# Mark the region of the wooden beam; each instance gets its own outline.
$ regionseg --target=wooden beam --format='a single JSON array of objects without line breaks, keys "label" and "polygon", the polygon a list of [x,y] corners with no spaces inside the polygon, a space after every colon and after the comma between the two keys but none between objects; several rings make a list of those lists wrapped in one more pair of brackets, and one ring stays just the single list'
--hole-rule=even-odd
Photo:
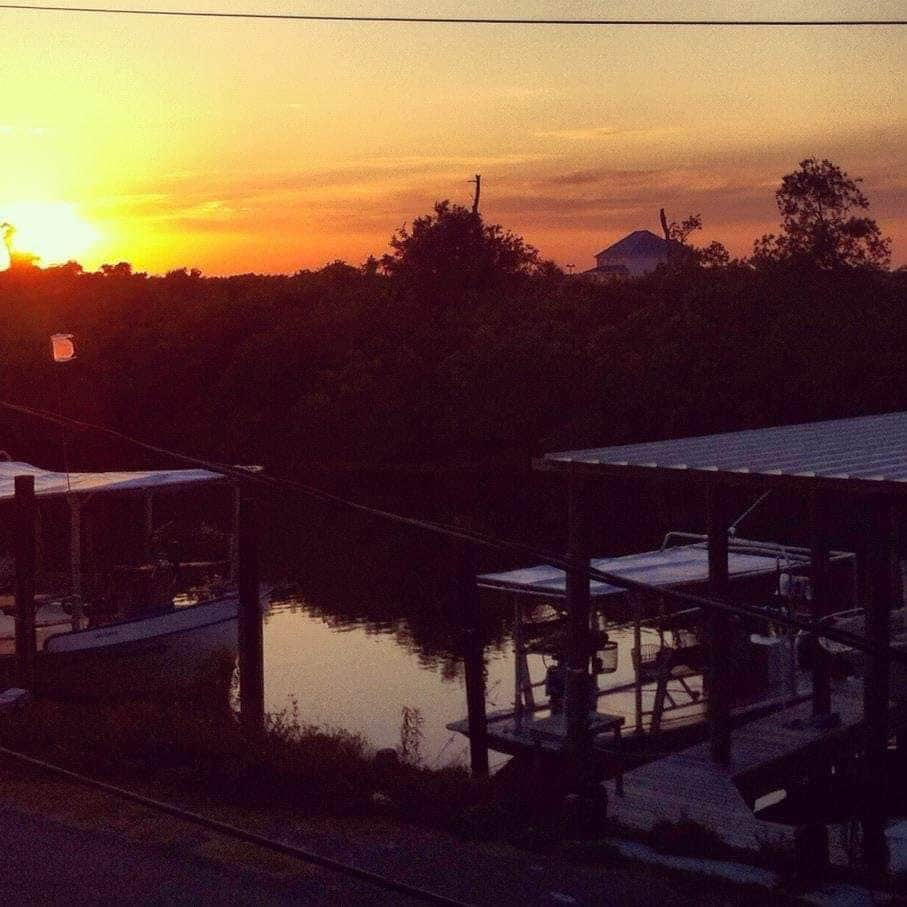
[{"label": "wooden beam", "polygon": [[896,509],[891,503],[875,501],[867,505],[867,536],[865,550],[866,637],[880,654],[867,657],[864,682],[865,750],[865,791],[863,821],[863,856],[867,864],[881,872],[887,868],[887,846],[884,833],[886,810],[885,778],[888,737],[889,679],[890,662],[887,653],[890,642],[890,614],[895,586],[893,568],[896,557]]},{"label": "wooden beam", "polygon": [[154,494],[150,489],[146,489],[143,494],[143,562],[147,564],[152,563],[152,546],[154,522]]},{"label": "wooden beam", "polygon": [[21,475],[14,478],[16,522],[15,557],[15,597],[16,609],[15,624],[16,674],[18,687],[34,691],[34,678],[36,645],[35,612],[36,518],[35,484],[33,475]]},{"label": "wooden beam", "polygon": [[[710,748],[712,759],[721,764],[730,763],[731,741],[729,656],[730,636],[729,615],[712,609],[707,618],[709,658],[707,711],[710,728]],[[714,598],[725,599],[729,593],[728,529],[730,522],[726,490],[720,486],[709,484],[707,492],[707,512],[709,592]]]},{"label": "wooden beam", "polygon": [[259,594],[257,513],[254,502],[247,497],[241,501],[239,513],[239,615],[238,627],[241,721],[246,732],[252,735],[260,734],[264,727],[264,668],[262,616]]},{"label": "wooden beam", "polygon": [[475,777],[487,777],[489,770],[486,709],[484,649],[481,634],[480,605],[478,586],[476,582],[477,558],[475,546],[463,543],[458,549],[457,596],[461,619],[462,647],[466,688],[471,770]]},{"label": "wooden beam", "polygon": [[[809,500],[810,542],[812,598],[812,618],[819,620],[830,612],[829,597],[830,593],[828,569],[829,553],[827,501],[821,495],[814,493]],[[812,683],[813,687],[813,716],[823,716],[831,713],[830,657],[827,652],[819,643],[818,639],[814,637],[813,644]]]},{"label": "wooden beam", "polygon": [[525,658],[522,624],[522,605],[519,595],[514,592],[508,596],[511,602],[514,626],[513,631],[514,665],[514,688],[515,692],[514,705],[514,726],[517,734],[521,734],[523,727],[524,703],[523,691],[525,680],[523,671]]},{"label": "wooden beam", "polygon": [[82,628],[83,609],[82,591],[82,501],[77,495],[69,495],[67,499],[70,512],[70,557],[72,608],[72,630],[78,630]]},{"label": "wooden beam", "polygon": [[231,497],[232,523],[229,544],[229,581],[234,584],[238,582],[239,572],[239,548],[240,526],[241,488],[239,482],[233,482],[231,488]]},{"label": "wooden beam", "polygon": [[635,662],[634,685],[635,729],[636,735],[642,735],[644,731],[643,722],[643,687],[642,664],[642,629],[641,625],[643,614],[643,599],[641,593],[637,592],[630,595],[633,613],[634,650],[636,657]]},{"label": "wooden beam", "polygon": [[588,503],[588,484],[580,478],[571,474],[568,484],[568,528],[566,586],[566,604],[568,612],[568,650],[565,704],[568,749],[572,760],[571,781],[575,792],[580,793],[590,775],[592,766],[592,743],[589,732],[590,690],[590,623],[591,605],[588,570],[590,565]]}]

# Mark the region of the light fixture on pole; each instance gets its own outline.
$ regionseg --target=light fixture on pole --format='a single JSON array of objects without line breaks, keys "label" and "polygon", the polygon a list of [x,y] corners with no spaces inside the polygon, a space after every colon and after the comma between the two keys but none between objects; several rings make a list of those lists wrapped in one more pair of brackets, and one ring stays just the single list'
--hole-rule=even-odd
[{"label": "light fixture on pole", "polygon": [[[68,448],[65,423],[63,421],[63,392],[59,372],[55,368],[63,463],[67,488],[67,496],[70,512],[70,543],[72,618],[73,630],[81,629],[83,613],[82,603],[81,528],[81,500],[72,494],[69,470]],[[70,333],[55,333],[50,337],[52,359],[55,365],[63,364],[73,361],[76,357],[74,335]]]},{"label": "light fixture on pole", "polygon": [[69,333],[56,333],[51,336],[51,345],[53,361],[56,363],[62,363],[69,362],[76,358],[74,339],[74,335]]}]

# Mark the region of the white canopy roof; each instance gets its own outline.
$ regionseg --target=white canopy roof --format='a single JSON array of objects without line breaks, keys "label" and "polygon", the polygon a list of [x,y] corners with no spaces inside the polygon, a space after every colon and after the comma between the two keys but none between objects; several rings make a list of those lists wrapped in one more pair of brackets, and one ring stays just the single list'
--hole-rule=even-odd
[{"label": "white canopy roof", "polygon": [[[699,544],[691,546],[681,546],[611,558],[598,558],[591,561],[591,568],[651,585],[664,587],[704,582],[708,579],[708,552],[706,546]],[[478,576],[478,584],[484,588],[558,597],[566,596],[566,579],[564,570],[545,565],[541,565],[499,573]],[[739,577],[774,573],[778,568],[779,558],[766,555],[732,551],[728,555],[730,577]],[[623,588],[594,580],[589,583],[592,598],[622,593]],[[781,567],[789,566],[782,557]]]},{"label": "white canopy roof", "polygon": [[220,474],[202,469],[69,473],[67,483],[67,474],[48,471],[27,463],[19,462],[0,462],[0,500],[14,498],[14,480],[17,475],[35,475],[35,493],[40,496],[64,495],[70,492],[76,494],[88,494],[100,492],[125,492],[210,482],[224,478]]}]

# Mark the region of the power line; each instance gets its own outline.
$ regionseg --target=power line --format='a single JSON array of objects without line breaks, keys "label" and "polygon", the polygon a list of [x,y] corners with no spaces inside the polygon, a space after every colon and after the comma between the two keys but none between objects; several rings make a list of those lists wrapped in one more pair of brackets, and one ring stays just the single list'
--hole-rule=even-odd
[{"label": "power line", "polygon": [[188,18],[350,23],[466,25],[492,25],[586,27],[869,27],[907,25],[907,19],[722,19],[582,18],[457,17],[305,14],[281,13],[149,9],[0,3],[0,9],[7,10]]},{"label": "power line", "polygon": [[264,836],[252,831],[193,812],[166,801],[161,801],[122,787],[116,786],[8,748],[0,746],[0,755],[27,765],[62,777],[77,783],[138,804],[144,807],[167,814],[227,836],[337,872],[358,878],[377,886],[427,902],[455,907],[467,907],[464,903],[436,892],[410,885],[398,879],[376,873],[356,865],[339,861],[299,846]]},{"label": "power line", "polygon": [[64,424],[75,430],[103,435],[162,456],[248,483],[283,491],[293,491],[316,500],[431,533],[462,543],[479,546],[513,555],[528,556],[565,571],[577,571],[586,579],[599,581],[630,592],[664,595],[694,607],[718,611],[729,615],[765,621],[795,630],[801,630],[848,646],[876,657],[883,656],[894,662],[907,665],[907,654],[889,646],[884,652],[867,638],[836,627],[824,621],[815,621],[781,613],[769,613],[752,606],[722,601],[675,587],[661,587],[595,568],[590,564],[511,539],[501,539],[476,530],[406,516],[367,505],[294,480],[264,475],[241,468],[212,462],[141,441],[115,429],[23,405],[0,400],[0,408],[51,423]]}]

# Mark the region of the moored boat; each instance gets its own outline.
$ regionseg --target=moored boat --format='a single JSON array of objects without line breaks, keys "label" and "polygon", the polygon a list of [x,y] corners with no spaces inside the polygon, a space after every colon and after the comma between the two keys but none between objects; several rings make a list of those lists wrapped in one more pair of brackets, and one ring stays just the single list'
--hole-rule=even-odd
[{"label": "moored boat", "polygon": [[[686,744],[706,734],[707,690],[703,616],[700,608],[671,608],[668,597],[657,590],[707,591],[709,575],[708,546],[703,536],[671,532],[660,549],[616,557],[591,559],[591,568],[643,584],[649,592],[635,592],[593,579],[590,584],[596,652],[592,662],[596,679],[609,674],[615,682],[593,689],[589,704],[589,726],[597,747],[604,752],[615,749],[660,750]],[[566,573],[559,568],[539,565],[478,576],[478,586],[510,597],[514,615],[514,706],[487,715],[488,747],[506,753],[561,753],[567,737],[564,699],[567,671]],[[730,537],[727,566],[735,599],[764,610],[765,620],[736,623],[727,641],[735,668],[731,695],[732,721],[746,721],[805,696],[809,688],[797,664],[796,637],[772,624],[772,613],[797,613],[809,598],[809,552],[794,547]],[[830,565],[837,578],[832,590],[839,607],[854,600],[854,557],[849,552],[831,552]],[[466,719],[448,724],[449,729],[469,735]]]},{"label": "moored boat", "polygon": [[39,692],[65,691],[66,698],[105,698],[127,692],[137,695],[180,694],[200,694],[204,691],[222,689],[232,672],[236,655],[238,594],[233,593],[166,612],[75,631],[61,632],[48,636],[36,660],[36,678]]},{"label": "moored boat", "polygon": [[[173,597],[181,590],[175,579],[180,563],[149,563],[153,525],[152,492],[218,482],[235,495],[235,489],[215,473],[200,469],[104,473],[52,473],[29,464],[0,462],[0,500],[12,498],[14,476],[34,475],[36,499],[57,498],[69,503],[71,574],[54,578],[60,589],[42,596],[36,615],[34,682],[37,693],[65,699],[126,698],[155,695],[214,695],[226,699],[237,650],[238,594],[220,577],[214,591],[196,592],[191,598]],[[145,553],[143,563],[86,572],[82,569],[81,521],[83,506],[93,497],[104,495],[137,495],[144,513]],[[15,678],[15,608],[10,600],[0,621],[0,682],[12,683]],[[235,573],[235,531],[230,540],[230,570]],[[184,580],[196,584],[195,571],[183,571]]]}]

